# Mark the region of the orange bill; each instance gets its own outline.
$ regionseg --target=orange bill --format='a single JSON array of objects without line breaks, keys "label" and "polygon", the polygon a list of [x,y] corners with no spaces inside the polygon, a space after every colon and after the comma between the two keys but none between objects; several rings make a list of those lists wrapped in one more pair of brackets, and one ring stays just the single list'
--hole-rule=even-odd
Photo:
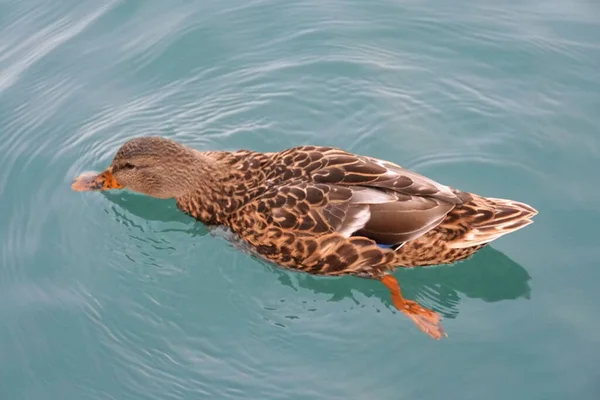
[{"label": "orange bill", "polygon": [[103,190],[120,189],[124,187],[117,182],[110,168],[99,174],[92,172],[84,173],[75,179],[71,186],[73,190],[81,192],[84,191],[94,191]]}]

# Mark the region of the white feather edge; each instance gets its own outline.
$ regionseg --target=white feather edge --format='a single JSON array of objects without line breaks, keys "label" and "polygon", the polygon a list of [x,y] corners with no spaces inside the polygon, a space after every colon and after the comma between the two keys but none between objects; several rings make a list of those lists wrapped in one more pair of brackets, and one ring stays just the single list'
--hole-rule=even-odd
[{"label": "white feather edge", "polygon": [[523,221],[522,225],[515,229],[511,229],[505,230],[504,227],[514,224],[515,220],[497,226],[495,232],[483,232],[475,228],[471,230],[459,241],[449,243],[447,247],[454,248],[465,248],[479,245],[489,243],[507,234],[523,228],[534,222],[531,220]]},{"label": "white feather edge", "polygon": [[371,217],[371,213],[368,206],[364,206],[355,214],[347,218],[344,222],[343,228],[338,232],[348,239],[351,235],[355,232],[363,228]]}]

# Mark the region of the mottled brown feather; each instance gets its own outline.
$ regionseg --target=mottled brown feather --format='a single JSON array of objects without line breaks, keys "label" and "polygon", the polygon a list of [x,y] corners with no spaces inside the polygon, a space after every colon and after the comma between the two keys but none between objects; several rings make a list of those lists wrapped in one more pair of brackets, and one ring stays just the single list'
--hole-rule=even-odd
[{"label": "mottled brown feather", "polygon": [[[162,138],[134,139],[119,150],[112,164],[117,179],[127,180],[141,192],[160,197],[175,196],[179,208],[207,224],[228,226],[262,256],[282,266],[317,274],[337,275],[348,274],[371,277],[380,277],[396,266],[413,266],[451,263],[466,258],[497,237],[525,226],[537,212],[525,204],[507,200],[486,198],[454,189],[390,162],[354,154],[332,147],[300,146],[273,153],[262,153],[246,150],[231,152],[200,152]],[[144,163],[150,164],[162,161],[155,169],[143,169]],[[136,163],[138,176],[130,175],[131,162]]]},{"label": "mottled brown feather", "polygon": [[465,259],[495,239],[528,225],[537,211],[525,204],[509,200],[488,198],[454,189],[390,162],[354,154],[333,147],[301,146],[273,153],[260,153],[247,150],[201,152],[165,138],[144,136],[125,143],[118,151],[110,167],[98,175],[81,175],[71,186],[76,191],[125,188],[159,198],[175,198],[179,208],[208,225],[225,225],[235,233],[233,240],[246,249],[281,266],[320,275],[351,275],[379,279],[389,289],[393,306],[408,316],[425,332],[438,340],[444,335],[437,313],[403,297],[398,282],[388,271],[398,266],[409,267],[451,263]]}]

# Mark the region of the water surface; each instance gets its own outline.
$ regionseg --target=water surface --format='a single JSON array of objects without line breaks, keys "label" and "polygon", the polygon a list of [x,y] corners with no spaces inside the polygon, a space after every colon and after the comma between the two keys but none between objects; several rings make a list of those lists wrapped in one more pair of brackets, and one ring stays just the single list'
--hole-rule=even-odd
[{"label": "water surface", "polygon": [[[461,2],[392,0],[126,1],[0,1],[0,398],[5,399],[517,399],[593,399],[600,393],[600,346],[598,245],[600,138],[600,6],[592,1]],[[541,211],[533,225],[499,240],[466,262],[447,267],[397,271],[405,294],[442,313],[449,338],[438,343],[419,332],[408,319],[394,312],[383,284],[356,278],[317,278],[270,267],[238,251],[175,208],[174,202],[152,199],[126,192],[83,194],[70,191],[71,178],[83,170],[105,168],[123,141],[151,133],[173,138],[199,149],[275,151],[301,144],[331,145],[396,162],[449,185],[484,195],[522,200]]]}]

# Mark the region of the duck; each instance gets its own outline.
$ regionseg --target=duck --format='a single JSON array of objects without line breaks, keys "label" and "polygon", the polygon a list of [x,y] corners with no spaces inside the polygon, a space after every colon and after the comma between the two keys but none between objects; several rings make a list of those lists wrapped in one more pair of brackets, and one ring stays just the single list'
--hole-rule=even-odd
[{"label": "duck", "polygon": [[449,265],[467,259],[494,240],[531,224],[538,211],[526,203],[506,199],[487,197],[453,188],[389,161],[352,153],[336,147],[302,145],[275,152],[262,152],[244,149],[232,151],[201,151],[169,138],[158,136],[141,136],[128,140],[119,148],[107,169],[100,173],[82,173],[72,181],[71,188],[78,192],[124,189],[161,199],[174,199],[178,209],[208,226],[221,226],[230,230],[259,257],[282,268],[320,276],[352,276],[379,281],[388,289],[392,305],[413,321],[418,328],[433,339],[447,337],[439,313],[403,296],[398,281],[393,275],[394,269]]}]

